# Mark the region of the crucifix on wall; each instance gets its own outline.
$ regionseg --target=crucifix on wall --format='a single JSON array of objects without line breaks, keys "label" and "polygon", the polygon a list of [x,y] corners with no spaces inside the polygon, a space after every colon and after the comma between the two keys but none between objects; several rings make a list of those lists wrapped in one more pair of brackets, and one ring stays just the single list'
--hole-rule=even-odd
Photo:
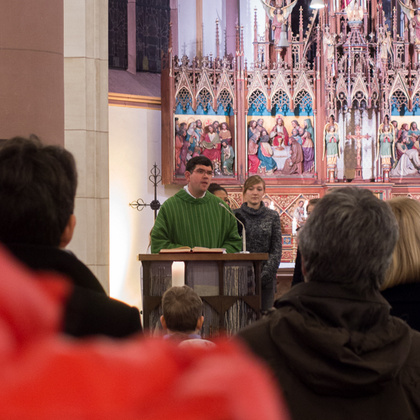
[{"label": "crucifix on wall", "polygon": [[354,135],[350,135],[350,134],[345,137],[348,139],[355,140],[356,142],[356,161],[355,174],[354,181],[362,181],[363,179],[362,175],[361,156],[361,151],[362,139],[367,139],[372,136],[368,135],[370,134],[362,135],[361,132],[361,127],[360,125],[356,125],[355,129],[355,133]]},{"label": "crucifix on wall", "polygon": [[144,207],[150,206],[150,207],[154,212],[154,219],[155,221],[157,216],[157,212],[161,205],[157,197],[157,187],[161,180],[160,170],[155,162],[150,172],[151,174],[149,177],[150,182],[152,182],[154,189],[154,199],[149,203],[145,203],[143,199],[140,198],[133,202],[129,203],[130,207],[135,208],[139,211],[142,211]]}]

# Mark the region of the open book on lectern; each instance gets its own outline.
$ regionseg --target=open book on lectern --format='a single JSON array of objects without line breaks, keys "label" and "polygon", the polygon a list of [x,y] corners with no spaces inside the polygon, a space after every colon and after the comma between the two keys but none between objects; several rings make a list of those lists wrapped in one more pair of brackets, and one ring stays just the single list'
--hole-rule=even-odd
[{"label": "open book on lectern", "polygon": [[191,248],[187,246],[182,246],[184,247],[180,247],[169,249],[162,249],[158,252],[161,254],[178,253],[212,253],[225,254],[227,249],[223,248],[213,248],[199,247],[195,247]]}]

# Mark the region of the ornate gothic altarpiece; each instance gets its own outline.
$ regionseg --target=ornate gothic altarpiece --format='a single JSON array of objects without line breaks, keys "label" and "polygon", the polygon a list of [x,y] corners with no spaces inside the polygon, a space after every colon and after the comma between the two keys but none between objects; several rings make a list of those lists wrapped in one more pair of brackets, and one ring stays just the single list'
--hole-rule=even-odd
[{"label": "ornate gothic altarpiece", "polygon": [[261,174],[267,185],[265,203],[279,212],[284,238],[283,261],[293,261],[296,247],[295,235],[301,203],[324,195],[328,189],[346,185],[371,189],[380,198],[387,199],[399,195],[408,195],[420,199],[420,15],[417,4],[390,1],[370,0],[325,0],[325,8],[311,11],[307,23],[297,1],[281,0],[262,1],[267,11],[265,34],[258,34],[256,12],[253,46],[253,63],[248,63],[244,58],[243,27],[236,27],[236,55],[220,55],[219,24],[215,21],[216,53],[214,57],[173,57],[171,47],[163,59],[162,82],[162,155],[164,183],[184,183],[185,162],[192,156],[203,153],[215,163],[215,181],[227,188],[234,208],[242,203],[241,186],[248,175]]}]

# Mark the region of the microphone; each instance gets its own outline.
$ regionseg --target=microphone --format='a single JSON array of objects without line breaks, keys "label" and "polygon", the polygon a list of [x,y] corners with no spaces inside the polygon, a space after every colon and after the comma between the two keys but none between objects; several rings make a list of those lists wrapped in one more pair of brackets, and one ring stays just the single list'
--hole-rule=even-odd
[{"label": "microphone", "polygon": [[218,204],[233,217],[240,223],[243,229],[242,234],[242,240],[243,250],[239,253],[248,253],[250,252],[246,250],[246,230],[244,225],[242,221],[237,218],[233,213],[224,206],[224,204],[220,203]]}]

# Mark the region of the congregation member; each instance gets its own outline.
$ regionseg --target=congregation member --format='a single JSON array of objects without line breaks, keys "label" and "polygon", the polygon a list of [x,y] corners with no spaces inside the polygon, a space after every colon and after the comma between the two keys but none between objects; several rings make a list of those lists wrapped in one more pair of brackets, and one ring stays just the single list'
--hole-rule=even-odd
[{"label": "congregation member", "polygon": [[402,319],[415,330],[420,331],[420,204],[417,200],[406,197],[397,197],[388,201],[399,225],[399,237],[393,255],[392,260],[382,287],[382,294],[391,306],[391,314]]},{"label": "congregation member", "polygon": [[[295,264],[293,276],[291,285],[293,286],[299,283],[304,282],[304,278],[302,270],[302,264],[300,248],[298,246],[295,260]],[[319,199],[320,198],[316,198],[309,200],[309,201],[306,207],[306,212],[308,218],[310,215]],[[298,228],[298,232],[299,230],[301,228]]]},{"label": "congregation member", "polygon": [[230,207],[230,202],[227,190],[223,187],[220,185],[216,183],[211,183],[209,186],[208,191],[221,199]]},{"label": "congregation member", "polygon": [[420,418],[420,333],[411,329],[404,321],[390,315],[390,307],[379,291],[384,281],[398,236],[398,225],[389,205],[375,197],[369,190],[348,187],[334,189],[318,202],[299,234],[299,244],[302,256],[305,283],[298,284],[278,300],[278,308],[264,319],[241,331],[239,335],[252,351],[266,362],[281,385],[294,420],[321,419],[335,420],[350,419],[414,420]]},{"label": "congregation member", "polygon": [[63,316],[62,304],[66,297],[69,284],[54,275],[45,272],[36,274],[22,267],[0,246],[0,366],[0,418],[10,420],[50,420],[54,419],[77,420],[82,419],[99,420],[153,420],[160,419],[183,420],[254,420],[260,418],[267,420],[290,420],[284,401],[278,398],[275,385],[265,368],[236,342],[219,340],[215,346],[204,349],[192,346],[183,348],[168,340],[140,336],[122,340],[95,338],[88,340],[70,340],[59,332]]},{"label": "congregation member", "polygon": [[262,311],[268,311],[273,305],[276,286],[276,275],[280,263],[282,252],[282,235],[279,215],[276,211],[266,207],[262,199],[265,193],[265,181],[258,175],[253,175],[246,180],[243,187],[243,205],[238,209],[234,210],[235,214],[245,227],[247,251],[255,253],[268,253],[268,261],[263,262],[261,272],[261,307]]},{"label": "congregation member", "polygon": [[172,197],[164,202],[157,216],[151,235],[151,253],[158,253],[162,249],[170,249],[185,246],[192,247],[225,248],[228,253],[240,252],[242,242],[237,230],[237,223],[233,215],[228,211],[228,207],[222,208],[223,204],[217,197],[207,191],[213,175],[213,167],[211,162],[207,157],[199,156],[189,160],[186,166],[185,176],[188,184]]},{"label": "congregation member", "polygon": [[16,138],[5,141],[0,148],[0,240],[16,258],[32,269],[53,271],[64,275],[73,285],[72,291],[66,302],[66,316],[64,320],[63,330],[68,334],[75,336],[83,336],[101,334],[117,337],[123,337],[141,331],[140,315],[138,309],[107,296],[101,284],[91,271],[72,253],[64,248],[71,242],[76,223],[74,209],[77,184],[77,174],[75,162],[71,153],[61,147],[44,145],[33,135],[31,139]]},{"label": "congregation member", "polygon": [[184,285],[179,287],[175,286],[166,290],[162,297],[162,310],[163,314],[160,318],[161,323],[163,328],[166,332],[165,338],[173,340],[183,345],[212,346],[215,344],[208,340],[202,339],[201,332],[204,323],[203,308],[203,302],[196,292],[188,286]]}]

